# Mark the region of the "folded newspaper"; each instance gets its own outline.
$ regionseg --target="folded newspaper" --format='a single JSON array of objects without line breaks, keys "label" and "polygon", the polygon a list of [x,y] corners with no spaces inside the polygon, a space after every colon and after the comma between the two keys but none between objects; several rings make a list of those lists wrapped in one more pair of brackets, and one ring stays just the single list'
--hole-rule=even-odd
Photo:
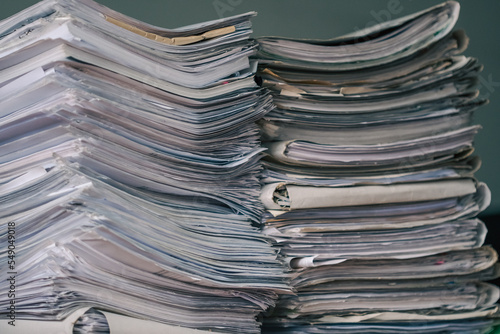
[{"label": "folded newspaper", "polygon": [[271,91],[276,107],[259,120],[266,153],[261,200],[267,210],[262,219],[264,233],[272,238],[292,272],[291,285],[297,294],[281,296],[277,306],[265,319],[263,331],[269,333],[487,333],[496,325],[499,287],[483,282],[499,277],[496,251],[483,245],[486,232],[484,224],[474,217],[489,205],[491,196],[487,186],[473,178],[481,161],[474,154],[473,140],[480,128],[472,119],[475,110],[487,102],[478,96],[478,75],[482,68],[476,59],[463,55],[469,40],[462,30],[453,31],[459,12],[459,3],[450,1],[421,12],[331,40],[304,40],[275,37],[258,38],[259,83]]}]

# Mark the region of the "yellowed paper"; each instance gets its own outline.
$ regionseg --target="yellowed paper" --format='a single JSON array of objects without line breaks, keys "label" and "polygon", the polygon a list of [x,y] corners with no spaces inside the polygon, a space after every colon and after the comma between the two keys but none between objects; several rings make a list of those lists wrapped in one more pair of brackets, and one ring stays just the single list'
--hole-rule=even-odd
[{"label": "yellowed paper", "polygon": [[222,36],[231,33],[235,31],[235,26],[230,26],[221,28],[208,31],[200,35],[177,37],[172,38],[164,37],[151,33],[145,31],[122,21],[106,16],[106,20],[111,23],[115,24],[115,25],[147,38],[153,40],[166,44],[173,45],[186,45],[195,43],[204,40]]}]

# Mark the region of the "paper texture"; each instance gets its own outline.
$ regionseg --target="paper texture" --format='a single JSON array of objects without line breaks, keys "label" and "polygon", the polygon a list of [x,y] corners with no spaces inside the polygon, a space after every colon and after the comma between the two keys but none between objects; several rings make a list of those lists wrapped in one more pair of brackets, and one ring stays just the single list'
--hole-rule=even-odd
[{"label": "paper texture", "polygon": [[[475,193],[476,189],[475,182],[470,179],[456,181],[445,181],[421,183],[380,186],[332,187],[312,187],[291,185],[275,184],[269,184],[263,187],[261,198],[266,208],[270,210],[288,209],[293,210],[313,208],[342,207],[348,206],[382,204],[389,203],[412,202],[426,201],[463,196]],[[281,186],[284,187],[288,195],[288,205],[281,206],[275,203],[273,199],[276,189]]]},{"label": "paper texture", "polygon": [[235,27],[231,26],[217,29],[205,32],[201,35],[191,36],[174,37],[174,38],[163,37],[156,34],[150,33],[135,27],[127,23],[118,20],[108,16],[106,16],[106,20],[118,26],[128,30],[144,37],[163,43],[171,45],[185,45],[194,43],[208,39],[217,37],[225,35],[231,33],[235,31]]},{"label": "paper texture", "polygon": [[[154,334],[162,334],[166,333],[177,334],[192,334],[217,333],[213,331],[204,331],[167,325],[155,322],[133,318],[108,312],[102,312],[105,316],[109,326],[109,330],[111,334],[119,334],[138,333],[142,332]],[[78,318],[86,312],[89,308],[83,308],[74,312],[63,321],[43,321],[25,320],[19,319],[15,321],[15,326],[9,325],[7,321],[0,321],[0,331],[3,333],[30,334],[34,333],[67,334],[73,334],[73,327]]]}]

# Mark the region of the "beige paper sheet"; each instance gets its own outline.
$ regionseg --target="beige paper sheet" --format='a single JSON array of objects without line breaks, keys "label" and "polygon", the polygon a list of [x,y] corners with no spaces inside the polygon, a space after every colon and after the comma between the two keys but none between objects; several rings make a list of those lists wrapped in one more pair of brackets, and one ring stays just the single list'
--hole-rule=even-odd
[{"label": "beige paper sheet", "polygon": [[261,195],[261,200],[267,210],[289,210],[334,207],[381,204],[411,202],[425,201],[464,196],[468,194],[472,194],[476,192],[476,185],[474,179],[461,179],[457,180],[451,180],[405,184],[376,185],[345,187],[323,187],[290,185],[286,185],[289,201],[289,207],[283,207],[274,202],[273,195],[277,187],[284,183],[274,183],[266,185],[262,188]]}]

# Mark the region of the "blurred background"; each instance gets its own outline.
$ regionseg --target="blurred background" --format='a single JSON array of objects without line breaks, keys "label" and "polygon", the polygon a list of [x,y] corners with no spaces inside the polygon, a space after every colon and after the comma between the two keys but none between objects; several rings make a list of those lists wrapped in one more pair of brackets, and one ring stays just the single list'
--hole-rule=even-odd
[{"label": "blurred background", "polygon": [[[317,0],[311,1],[293,0],[122,0],[97,0],[102,4],[125,14],[154,25],[169,28],[173,28],[256,10],[258,16],[253,20],[254,36],[280,36],[302,38],[330,38],[419,11],[442,2],[434,0],[353,0],[346,1],[334,0]],[[484,66],[480,79],[481,95],[490,100],[489,104],[476,112],[476,123],[482,125],[483,129],[476,138],[476,152],[482,158],[483,164],[476,176],[479,180],[487,183],[492,192],[492,204],[480,217],[487,223],[489,230],[487,243],[492,244],[499,250],[500,232],[497,222],[500,218],[500,178],[497,174],[500,166],[500,156],[499,152],[500,136],[500,28],[497,22],[500,9],[500,1],[484,1],[462,0],[460,17],[456,27],[465,30],[470,39],[469,49],[464,54],[478,58]],[[33,0],[5,0],[0,3],[0,20],[7,17],[39,1]]]}]

